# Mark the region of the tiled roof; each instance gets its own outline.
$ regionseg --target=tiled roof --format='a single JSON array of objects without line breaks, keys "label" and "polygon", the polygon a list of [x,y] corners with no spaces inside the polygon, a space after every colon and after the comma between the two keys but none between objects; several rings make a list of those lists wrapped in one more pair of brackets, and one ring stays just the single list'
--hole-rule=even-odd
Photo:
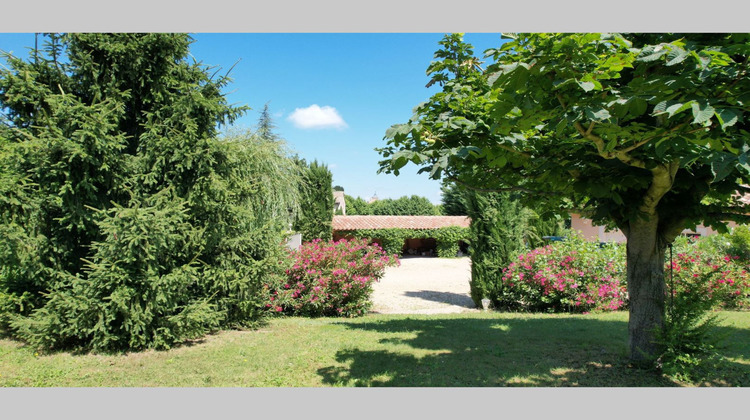
[{"label": "tiled roof", "polygon": [[337,215],[333,217],[333,231],[340,231],[375,229],[397,228],[412,229],[432,229],[452,226],[469,227],[470,219],[465,216],[367,216],[363,215],[345,216]]}]

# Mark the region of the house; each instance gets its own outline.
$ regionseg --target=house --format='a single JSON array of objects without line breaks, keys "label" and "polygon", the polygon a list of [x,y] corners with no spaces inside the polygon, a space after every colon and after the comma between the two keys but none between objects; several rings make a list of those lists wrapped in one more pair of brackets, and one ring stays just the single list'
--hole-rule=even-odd
[{"label": "house", "polygon": [[[341,239],[350,239],[354,237],[353,232],[364,230],[398,229],[415,230],[414,237],[405,239],[401,249],[402,253],[418,255],[436,255],[437,242],[435,238],[426,238],[416,231],[422,231],[454,226],[468,228],[471,220],[465,216],[384,216],[364,215],[348,216],[334,215],[332,224],[334,241]],[[460,242],[461,251],[465,253],[468,244]],[[382,238],[371,238],[371,240],[382,245]]]},{"label": "house", "polygon": [[[580,231],[585,239],[594,241],[605,242],[611,242],[626,243],[626,238],[623,232],[618,229],[608,230],[604,226],[594,225],[592,221],[578,214],[571,214],[571,229]],[[682,234],[688,236],[706,236],[718,233],[714,229],[705,226],[701,224],[696,226],[695,230],[685,229]],[[727,222],[730,229],[738,225],[733,222]]]},{"label": "house", "polygon": [[[585,239],[592,240],[597,240],[601,242],[617,242],[622,243],[626,242],[626,236],[618,229],[609,231],[603,226],[594,225],[590,219],[587,219],[578,214],[571,214],[571,228],[582,232]],[[682,231],[682,235],[699,237],[712,235],[718,232],[710,227],[699,224],[694,230],[686,229]],[[734,198],[738,201],[738,204],[744,208],[750,208],[750,194],[735,194]],[[737,223],[730,221],[726,223],[730,229],[736,227]],[[743,185],[746,189],[750,186]]]}]

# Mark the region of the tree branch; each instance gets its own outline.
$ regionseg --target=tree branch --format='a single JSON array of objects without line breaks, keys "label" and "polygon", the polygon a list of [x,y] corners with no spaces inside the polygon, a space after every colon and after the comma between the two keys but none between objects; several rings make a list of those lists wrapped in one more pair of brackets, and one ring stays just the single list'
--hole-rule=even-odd
[{"label": "tree branch", "polygon": [[[595,135],[587,130],[585,130],[580,122],[576,122],[574,125],[577,130],[584,138],[593,142],[597,149],[598,154],[605,159],[617,159],[629,166],[637,167],[645,169],[646,167],[645,162],[641,161],[641,160],[628,155],[626,151],[611,151],[609,152],[605,150],[605,145],[604,140],[600,137]],[[593,121],[589,128],[590,131],[593,127]]]},{"label": "tree branch", "polygon": [[679,165],[679,159],[676,159],[665,165],[659,165],[651,170],[653,178],[651,183],[643,198],[642,204],[639,206],[639,210],[644,213],[649,215],[654,213],[660,200],[672,187]]},{"label": "tree branch", "polygon": [[595,122],[593,121],[592,121],[589,126],[585,133],[586,137],[587,136],[591,134],[592,134],[594,126],[595,126]]},{"label": "tree branch", "polygon": [[671,244],[675,239],[685,228],[686,218],[676,218],[672,219],[668,219],[671,221],[666,222],[658,234],[661,236],[661,240],[666,244]]}]

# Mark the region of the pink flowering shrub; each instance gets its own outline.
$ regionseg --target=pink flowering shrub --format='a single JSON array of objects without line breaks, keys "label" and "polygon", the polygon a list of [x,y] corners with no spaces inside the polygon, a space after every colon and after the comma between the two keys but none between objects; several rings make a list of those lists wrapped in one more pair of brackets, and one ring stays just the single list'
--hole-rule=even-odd
[{"label": "pink flowering shrub", "polygon": [[343,316],[350,317],[364,314],[369,309],[373,282],[378,281],[383,275],[386,267],[399,264],[398,257],[387,255],[377,244],[369,245],[367,241],[362,239],[347,240],[343,239],[336,242],[324,242],[319,239],[302,245],[299,251],[290,251],[285,276],[276,284],[264,284],[269,300],[266,306],[269,312],[310,316]]},{"label": "pink flowering shrub", "polygon": [[[571,234],[565,242],[558,242],[521,255],[503,271],[496,307],[509,310],[561,312],[572,312],[607,311],[625,309],[627,305],[625,244],[608,244],[602,247],[594,242],[588,242]],[[710,301],[711,307],[725,309],[750,309],[750,275],[745,260],[737,256],[725,255],[721,249],[707,249],[704,245],[682,237],[674,243],[672,263],[667,250],[664,272],[668,296],[689,296],[690,300]]]},{"label": "pink flowering shrub", "polygon": [[516,260],[503,270],[501,288],[496,306],[502,309],[533,311],[562,312],[580,312],[617,310],[623,308],[628,300],[625,285],[625,260],[624,247],[615,244],[599,247],[598,243],[588,242],[579,237],[569,236],[566,241],[552,244],[521,255]]},{"label": "pink flowering shrub", "polygon": [[701,248],[691,241],[680,238],[674,245],[671,267],[668,253],[665,268],[668,293],[677,294],[689,294],[696,299],[700,299],[713,301],[715,307],[723,309],[750,309],[750,275],[744,262],[739,256],[724,255],[720,252],[712,252]]}]

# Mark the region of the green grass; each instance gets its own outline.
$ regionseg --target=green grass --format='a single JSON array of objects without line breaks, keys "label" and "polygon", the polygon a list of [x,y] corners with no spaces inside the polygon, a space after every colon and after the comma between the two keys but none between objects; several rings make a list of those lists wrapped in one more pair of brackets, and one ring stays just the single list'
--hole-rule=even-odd
[{"label": "green grass", "polygon": [[398,315],[371,315],[356,319],[332,319],[280,318],[257,330],[222,332],[168,351],[150,351],[121,355],[74,355],[64,352],[43,355],[13,340],[0,340],[0,386],[109,387],[198,387],[213,386],[236,387],[418,386],[422,387],[503,386],[680,386],[689,385],[750,386],[750,313],[722,312],[722,332],[728,335],[722,352],[726,360],[709,380],[701,384],[677,383],[653,371],[632,368],[627,363],[627,313],[576,315],[542,315],[493,313],[418,316]]}]

